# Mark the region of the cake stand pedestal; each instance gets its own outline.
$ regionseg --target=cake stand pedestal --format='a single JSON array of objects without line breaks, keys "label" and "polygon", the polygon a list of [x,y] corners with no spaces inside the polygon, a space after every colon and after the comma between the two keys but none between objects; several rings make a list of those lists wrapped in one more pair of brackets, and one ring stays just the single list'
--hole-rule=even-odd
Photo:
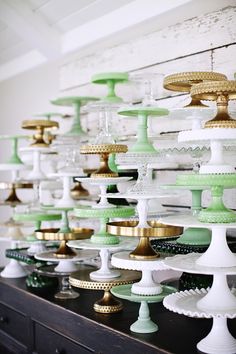
[{"label": "cake stand pedestal", "polygon": [[50,153],[50,149],[46,146],[47,147],[43,147],[33,146],[34,147],[29,147],[21,148],[22,153],[23,152],[26,152],[33,153],[33,168],[31,172],[27,175],[26,179],[30,181],[35,181],[39,182],[39,181],[47,179],[47,177],[43,171],[42,172],[41,163],[41,154],[44,153]]},{"label": "cake stand pedestal", "polygon": [[16,193],[16,190],[19,189],[31,189],[33,188],[33,184],[28,182],[18,181],[20,182],[14,182],[10,183],[4,182],[0,182],[0,189],[6,190],[6,189],[10,190],[9,196],[5,199],[4,204],[8,204],[12,206],[20,204],[22,204],[22,202],[18,197]]},{"label": "cake stand pedestal", "polygon": [[50,120],[26,120],[22,122],[22,127],[23,129],[36,130],[36,134],[33,136],[34,140],[35,141],[31,144],[31,148],[32,147],[42,148],[49,147],[49,143],[44,140],[44,134],[46,129],[58,128],[59,126],[58,122]]},{"label": "cake stand pedestal", "polygon": [[63,194],[62,198],[58,201],[56,202],[55,207],[70,208],[72,208],[76,206],[76,201],[72,198],[71,193],[71,179],[76,176],[78,172],[74,171],[68,172],[64,172],[60,171],[62,172],[54,173],[49,175],[49,178],[58,178],[62,179],[63,183]]},{"label": "cake stand pedestal", "polygon": [[110,291],[113,287],[117,285],[133,283],[135,281],[140,278],[139,272],[129,271],[121,271],[119,278],[107,280],[106,279],[98,281],[94,280],[91,280],[90,271],[86,270],[74,274],[70,276],[69,281],[73,287],[94,290],[103,290],[104,294],[102,298],[96,301],[93,307],[95,311],[103,314],[110,313],[115,313],[120,312],[123,308],[122,303],[112,296]]},{"label": "cake stand pedestal", "polygon": [[[18,261],[14,259],[10,259],[10,261],[1,272],[1,277],[6,278],[20,278],[25,277],[29,274],[28,273],[24,266]],[[18,241],[14,240],[11,243],[11,248],[16,248],[18,245]]]},{"label": "cake stand pedestal", "polygon": [[160,302],[168,295],[176,291],[176,289],[172,287],[167,286],[163,286],[162,289],[163,290],[161,294],[148,296],[142,295],[137,295],[132,292],[132,285],[118,285],[120,286],[115,286],[111,289],[111,293],[115,296],[119,298],[127,300],[133,302],[140,302],[139,314],[138,318],[130,327],[130,331],[137,333],[152,333],[158,331],[158,325],[153,322],[150,317],[150,313],[148,303],[155,303]]},{"label": "cake stand pedestal", "polygon": [[128,81],[128,74],[123,72],[109,72],[107,73],[101,73],[93,75],[91,79],[91,82],[97,84],[107,85],[108,91],[106,96],[102,98],[102,101],[112,103],[123,102],[122,98],[118,97],[115,92],[115,88],[116,84],[120,84],[127,83]]}]

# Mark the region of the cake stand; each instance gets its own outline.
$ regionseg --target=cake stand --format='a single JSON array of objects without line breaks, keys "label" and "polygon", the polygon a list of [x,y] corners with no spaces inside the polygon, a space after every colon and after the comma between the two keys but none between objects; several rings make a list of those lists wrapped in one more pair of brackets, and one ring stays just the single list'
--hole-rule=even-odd
[{"label": "cake stand", "polygon": [[191,95],[193,99],[200,99],[212,101],[216,101],[217,107],[217,112],[216,116],[212,119],[206,122],[204,128],[236,128],[236,120],[231,117],[228,112],[228,101],[236,99],[236,80],[229,81],[228,79],[223,81],[205,82],[194,85],[191,89]]},{"label": "cake stand", "polygon": [[33,147],[29,147],[21,148],[21,151],[24,152],[32,153],[33,155],[33,168],[31,172],[26,176],[26,179],[30,181],[38,181],[47,179],[47,177],[43,171],[42,172],[41,163],[41,154],[45,153],[49,154],[51,152],[49,148],[48,147],[44,147],[32,146]]},{"label": "cake stand", "polygon": [[133,294],[140,295],[158,295],[163,292],[162,285],[154,281],[152,274],[153,271],[170,269],[164,265],[163,261],[163,257],[147,259],[142,259],[130,258],[129,253],[127,252],[119,252],[112,255],[111,264],[116,267],[122,269],[135,270],[142,271],[142,276],[141,280],[137,283],[133,283],[131,290]]},{"label": "cake stand", "polygon": [[[61,220],[62,216],[58,213],[50,214],[46,212],[40,211],[36,212],[26,213],[15,213],[13,217],[14,221],[30,222],[34,222],[35,224],[35,230],[37,230],[41,229],[41,223],[44,221],[54,221]],[[37,241],[34,234],[27,238],[29,242],[32,242],[30,247],[28,250],[28,254],[33,254],[44,251],[45,249],[44,242],[40,241]]]},{"label": "cake stand", "polygon": [[8,205],[15,206],[19,204],[22,204],[22,202],[18,197],[16,193],[16,190],[19,189],[31,189],[33,188],[33,184],[28,182],[20,181],[16,182],[9,183],[5,182],[0,182],[0,189],[4,190],[9,189],[10,191],[10,193],[8,197],[4,200],[3,205],[10,204]]},{"label": "cake stand", "polygon": [[[182,73],[173,74],[166,76],[164,79],[163,85],[165,89],[177,92],[183,92],[190,93],[191,88],[198,83],[207,82],[227,80],[227,78],[224,74],[213,72],[180,72]],[[202,121],[208,119],[213,110],[201,102],[200,98],[192,98],[190,103],[189,103],[182,108],[171,109],[171,113],[173,113],[173,118],[182,119],[188,119],[192,120],[192,130],[196,129],[200,129]],[[170,119],[172,118],[170,113]]]},{"label": "cake stand", "polygon": [[120,115],[125,116],[134,117],[138,117],[138,125],[137,140],[135,144],[128,150],[131,152],[137,152],[142,153],[153,152],[155,153],[156,151],[152,143],[149,141],[147,131],[148,126],[147,121],[148,123],[148,117],[155,117],[168,115],[169,111],[163,108],[159,108],[155,106],[152,107],[148,106],[147,107],[143,106],[138,106],[136,107],[130,107],[120,108],[117,113]]},{"label": "cake stand", "polygon": [[200,211],[198,215],[198,219],[203,222],[218,223],[228,223],[236,221],[236,213],[231,210],[226,208],[223,202],[223,196],[224,188],[235,188],[236,184],[236,174],[234,173],[205,174],[200,174],[195,173],[191,174],[178,175],[176,181],[177,185],[182,185],[203,186],[210,187],[211,189],[212,201],[209,207]]},{"label": "cake stand", "polygon": [[81,146],[80,151],[81,154],[95,154],[100,155],[100,165],[99,169],[91,174],[91,177],[106,178],[114,177],[118,177],[118,173],[112,171],[109,167],[108,161],[109,157],[109,154],[114,154],[123,153],[127,152],[128,149],[126,145],[116,144],[101,144],[97,145],[85,145]]},{"label": "cake stand", "polygon": [[112,253],[126,249],[131,249],[135,246],[132,242],[128,242],[125,240],[121,240],[118,244],[112,245],[96,244],[91,242],[91,240],[87,240],[83,241],[69,241],[68,244],[69,247],[74,248],[84,249],[99,250],[99,253],[101,261],[101,265],[99,269],[90,273],[90,279],[100,281],[104,280],[109,280],[115,278],[120,277],[121,274],[119,270],[110,268],[110,253]]},{"label": "cake stand", "polygon": [[95,218],[100,219],[100,227],[99,231],[94,234],[91,238],[91,242],[95,244],[114,245],[119,243],[119,238],[110,234],[106,231],[106,223],[112,218],[125,218],[133,216],[135,213],[135,209],[131,207],[126,207],[120,206],[108,208],[96,208],[80,205],[82,206],[77,206],[74,210],[74,216],[81,218],[88,218],[92,219]]},{"label": "cake stand", "polygon": [[121,271],[119,278],[111,279],[110,280],[106,279],[98,281],[99,280],[91,280],[90,273],[92,271],[86,270],[79,272],[71,275],[69,279],[70,284],[74,287],[92,290],[103,290],[104,292],[103,297],[95,302],[93,307],[95,311],[103,314],[120,312],[123,308],[122,303],[112,296],[110,291],[113,287],[117,285],[133,283],[135,281],[140,278],[139,272],[129,271]]},{"label": "cake stand", "polygon": [[[205,228],[187,228],[184,232],[176,241],[177,243],[185,245],[198,246],[208,246],[210,242],[211,237],[211,233],[209,229]],[[192,202],[191,209],[192,215],[197,216],[202,208],[201,203],[202,191],[208,187],[206,186],[181,185],[175,184],[177,185],[164,185],[160,186],[161,188],[171,190],[169,189],[190,190],[192,197]]]},{"label": "cake stand", "polygon": [[96,252],[92,251],[85,250],[81,250],[73,256],[68,256],[62,259],[58,260],[58,257],[52,252],[45,252],[34,255],[36,259],[48,262],[58,263],[58,265],[52,269],[50,273],[54,276],[56,275],[62,277],[61,282],[61,289],[58,293],[54,295],[55,298],[63,300],[68,299],[74,299],[79,297],[79,294],[72,289],[71,288],[69,282],[69,278],[70,274],[79,270],[80,265],[76,264],[76,262],[82,261],[96,257]]},{"label": "cake stand", "polygon": [[107,95],[101,99],[103,101],[111,103],[123,102],[122,98],[118,97],[115,92],[115,88],[116,84],[120,84],[127,83],[128,81],[128,74],[123,72],[110,72],[106,73],[101,73],[93,75],[91,79],[91,82],[97,84],[107,85],[108,91]]},{"label": "cake stand", "polygon": [[[6,164],[10,164],[12,167],[13,170],[15,168],[20,170],[20,165],[22,165],[21,167],[24,168],[23,162],[22,161],[18,154],[18,143],[21,139],[25,140],[30,138],[30,136],[26,135],[1,135],[0,138],[0,140],[10,140],[12,144],[11,155],[11,156],[6,163]],[[0,169],[3,168],[4,164],[0,164]]]},{"label": "cake stand", "polygon": [[66,136],[79,137],[86,135],[81,126],[80,118],[81,114],[81,107],[91,101],[95,101],[99,99],[94,97],[78,96],[69,96],[67,97],[61,97],[57,99],[51,101],[52,104],[62,106],[73,106],[75,114],[74,113],[74,118],[71,129],[66,134]]},{"label": "cake stand", "polygon": [[150,296],[146,295],[137,295],[131,292],[132,286],[130,285],[119,285],[115,286],[111,289],[111,293],[115,296],[119,298],[127,300],[132,302],[136,302],[140,303],[139,314],[138,319],[130,327],[130,331],[137,333],[152,333],[158,331],[158,326],[152,321],[150,317],[150,313],[148,303],[157,303],[162,301],[166,296],[171,294],[177,290],[173,287],[167,286],[163,286],[162,289],[163,290],[161,294],[153,295]]},{"label": "cake stand", "polygon": [[230,144],[234,143],[236,136],[236,129],[220,128],[206,128],[202,129],[197,129],[190,131],[183,131],[179,133],[178,138],[178,142],[184,142],[200,144],[204,142],[210,142],[211,157],[208,163],[202,164],[200,168],[199,173],[205,174],[222,173],[234,173],[235,171],[234,166],[229,164],[224,161],[223,152],[223,145]]},{"label": "cake stand", "polygon": [[22,122],[22,127],[23,129],[36,130],[36,134],[34,134],[33,139],[34,137],[34,141],[31,145],[31,147],[36,147],[41,148],[48,147],[49,143],[45,141],[44,136],[46,128],[47,129],[58,128],[59,126],[58,122],[50,120],[26,120]]},{"label": "cake stand", "polygon": [[62,179],[63,183],[63,194],[62,198],[58,201],[56,202],[55,207],[61,207],[68,208],[72,208],[76,206],[76,201],[72,198],[71,193],[71,179],[76,176],[76,174],[79,172],[75,171],[61,171],[56,173],[50,174],[47,176],[50,178],[58,178]]},{"label": "cake stand", "polygon": [[108,208],[115,207],[114,205],[108,202],[107,198],[106,193],[108,186],[113,185],[115,185],[126,182],[132,179],[132,177],[117,177],[105,178],[91,177],[87,178],[83,177],[77,177],[76,180],[77,181],[92,184],[90,185],[98,186],[100,189],[100,200],[97,204],[93,205],[93,208]]}]

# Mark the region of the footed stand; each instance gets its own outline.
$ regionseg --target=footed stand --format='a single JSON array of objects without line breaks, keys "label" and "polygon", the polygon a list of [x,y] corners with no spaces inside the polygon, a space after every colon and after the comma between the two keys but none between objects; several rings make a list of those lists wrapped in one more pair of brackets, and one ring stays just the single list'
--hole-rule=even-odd
[{"label": "footed stand", "polygon": [[158,330],[158,326],[152,321],[150,317],[150,313],[148,305],[149,304],[145,301],[141,301],[141,304],[139,309],[139,313],[138,320],[131,325],[130,328],[131,331],[137,333],[152,333],[157,331]]},{"label": "footed stand", "polygon": [[76,176],[77,172],[75,171],[71,171],[73,172],[59,172],[54,174],[50,174],[49,177],[52,178],[58,178],[62,179],[63,183],[63,194],[62,198],[58,201],[56,202],[55,207],[68,208],[72,208],[76,206],[76,203],[74,199],[72,198],[71,193],[71,181],[72,177]]},{"label": "footed stand", "polygon": [[45,138],[45,130],[47,129],[58,128],[59,126],[58,122],[50,120],[26,120],[22,122],[22,127],[23,129],[36,130],[36,134],[34,134],[33,139],[34,137],[34,141],[31,145],[32,148],[46,148],[50,146],[49,142],[46,142],[44,136]]},{"label": "footed stand", "polygon": [[108,73],[102,73],[94,75],[93,75],[91,79],[92,83],[98,84],[107,85],[108,91],[108,92],[106,96],[102,98],[102,101],[112,103],[123,102],[122,98],[118,97],[115,92],[115,88],[116,84],[122,84],[128,82],[128,75],[127,73],[119,72],[110,72]]},{"label": "footed stand", "polygon": [[[19,278],[24,277],[28,275],[28,273],[25,269],[20,262],[14,259],[10,259],[10,261],[1,272],[1,277],[6,278]],[[13,249],[17,247],[18,246],[18,242],[16,241],[12,241],[11,244],[11,248]]]}]

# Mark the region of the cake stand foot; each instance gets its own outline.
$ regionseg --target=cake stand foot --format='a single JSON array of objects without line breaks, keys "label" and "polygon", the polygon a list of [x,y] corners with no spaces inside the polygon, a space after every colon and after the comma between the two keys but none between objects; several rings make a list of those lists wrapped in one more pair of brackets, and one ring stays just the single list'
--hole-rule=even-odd
[{"label": "cake stand foot", "polygon": [[152,271],[150,270],[142,270],[142,277],[140,281],[138,282],[133,284],[131,288],[131,292],[138,295],[147,295],[145,296],[152,295],[157,295],[162,293],[162,286],[159,284],[154,282],[153,278],[152,277]]},{"label": "cake stand foot", "polygon": [[211,232],[209,229],[203,228],[197,228],[189,227],[191,228],[187,228],[181,236],[177,239],[177,243],[179,244],[196,245],[196,246],[203,245],[209,245],[211,240]]},{"label": "cake stand foot", "polygon": [[55,268],[55,271],[59,272],[70,273],[77,271],[78,271],[78,267],[76,263],[72,260],[66,259],[58,259],[59,263],[58,264]]},{"label": "cake stand foot", "polygon": [[213,318],[213,324],[212,328],[210,332],[204,339],[200,341],[197,345],[198,350],[199,350],[204,353],[215,354],[222,354],[220,353],[229,354],[235,354],[236,352],[236,341],[230,333],[227,326],[227,319],[223,318]]},{"label": "cake stand foot", "polygon": [[6,265],[4,269],[1,273],[1,277],[6,278],[19,278],[27,276],[28,274],[24,268],[20,263],[20,262],[14,259],[11,259],[9,263],[9,264]]},{"label": "cake stand foot", "polygon": [[71,288],[69,281],[69,277],[68,276],[62,277],[61,282],[61,290],[53,296],[57,299],[63,300],[70,299],[75,299],[79,297],[80,296],[79,293],[78,293]]},{"label": "cake stand foot", "polygon": [[122,311],[123,307],[123,306],[122,302],[118,300],[108,291],[104,291],[104,295],[103,298],[95,302],[94,306],[93,307],[96,312],[103,313],[116,313]]},{"label": "cake stand foot", "polygon": [[135,322],[130,326],[130,330],[133,332],[140,333],[152,333],[157,331],[158,330],[158,326],[152,321],[150,317],[150,313],[149,309],[148,304],[146,301],[142,301],[140,306],[138,320]]}]

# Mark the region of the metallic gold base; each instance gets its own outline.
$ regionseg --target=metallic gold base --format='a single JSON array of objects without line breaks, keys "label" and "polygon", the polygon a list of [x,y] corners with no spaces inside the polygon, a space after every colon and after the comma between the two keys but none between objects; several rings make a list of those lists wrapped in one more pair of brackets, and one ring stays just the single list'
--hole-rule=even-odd
[{"label": "metallic gold base", "polygon": [[155,259],[161,256],[160,255],[160,254],[153,250],[153,249],[150,244],[149,238],[147,237],[141,237],[139,241],[139,243],[135,250],[131,252],[129,256],[134,259],[146,260],[147,259]]},{"label": "metallic gold base", "polygon": [[45,129],[47,129],[58,128],[59,126],[58,122],[50,120],[26,120],[22,122],[22,127],[23,129],[36,130],[36,134],[34,134],[33,139],[34,137],[34,141],[31,145],[31,146],[36,147],[48,147],[50,144],[50,139],[47,143],[44,139],[44,133]]},{"label": "metallic gold base", "polygon": [[205,108],[210,107],[202,103],[199,99],[195,99],[191,98],[191,102],[184,106],[184,108]]},{"label": "metallic gold base", "polygon": [[97,171],[96,172],[91,174],[91,177],[96,178],[111,178],[120,176],[118,174],[114,172],[100,173],[99,174],[99,170]]},{"label": "metallic gold base", "polygon": [[227,120],[219,120],[214,118],[214,119],[211,120],[206,122],[204,125],[204,128],[236,128],[236,120],[230,118]]},{"label": "metallic gold base", "polygon": [[104,295],[102,299],[98,300],[95,302],[93,307],[96,312],[105,314],[108,313],[116,313],[122,311],[123,307],[123,306],[122,302],[117,299],[108,291],[104,291]]},{"label": "metallic gold base", "polygon": [[80,182],[76,182],[75,186],[71,190],[71,195],[74,200],[78,200],[82,198],[82,197],[86,197],[89,196],[89,191],[84,188]]}]

